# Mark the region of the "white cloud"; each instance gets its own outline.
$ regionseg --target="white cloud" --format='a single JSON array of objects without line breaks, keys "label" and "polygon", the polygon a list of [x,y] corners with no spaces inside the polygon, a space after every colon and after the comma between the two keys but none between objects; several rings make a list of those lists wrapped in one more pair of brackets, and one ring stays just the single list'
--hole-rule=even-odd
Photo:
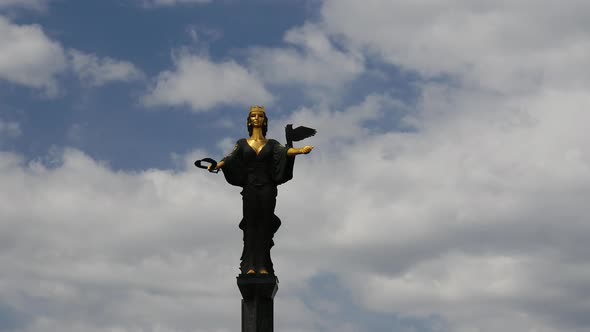
[{"label": "white cloud", "polygon": [[[340,253],[358,258],[363,264],[358,269],[376,271],[370,282],[353,273],[345,277],[365,306],[374,310],[413,315],[441,314],[458,331],[526,330],[531,331],[580,331],[588,329],[588,321],[584,318],[589,306],[583,295],[588,286],[585,263],[580,262],[581,256],[588,248],[583,239],[589,236],[585,221],[589,219],[582,198],[590,192],[590,147],[587,142],[585,125],[590,119],[585,111],[590,103],[586,91],[590,54],[588,21],[584,18],[588,2],[572,1],[565,6],[536,1],[476,3],[465,1],[427,2],[396,1],[328,1],[323,3],[321,24],[329,35],[341,37],[347,47],[429,78],[446,74],[452,79],[418,86],[422,97],[415,113],[403,120],[416,128],[416,133],[384,135],[347,152],[370,161],[366,164],[357,163],[352,159],[340,164],[354,165],[341,171],[356,180],[355,192],[378,192],[370,199],[360,197],[354,207],[342,212],[341,230],[332,239],[348,250]],[[374,165],[383,172],[356,173],[363,165]]]},{"label": "white cloud", "polygon": [[66,69],[66,59],[61,45],[47,37],[39,25],[20,25],[14,24],[0,15],[0,79],[29,87],[43,89],[47,95],[55,95],[58,91],[56,77]]},{"label": "white cloud", "polygon": [[309,23],[300,27],[294,28],[286,32],[284,40],[289,46],[282,48],[274,48],[256,47],[251,49],[249,53],[250,64],[265,81],[277,84],[301,84],[315,88],[332,88],[341,86],[352,80],[362,73],[364,69],[363,57],[358,53],[351,53],[338,50],[324,31],[317,26]]},{"label": "white cloud", "polygon": [[590,2],[579,0],[569,1],[565,4],[546,1],[488,2],[484,4],[466,0],[454,0],[435,2],[372,0],[361,2],[350,0],[326,0],[322,8],[322,22],[329,32],[344,38],[352,47],[378,56],[388,62],[430,76],[448,73],[459,76],[471,85],[480,85],[498,90],[517,92],[548,84],[558,87],[575,86],[580,87],[588,84],[590,26],[585,14],[590,8]]},{"label": "white cloud", "polygon": [[127,61],[116,60],[109,57],[100,58],[93,54],[89,54],[76,50],[70,49],[68,53],[73,71],[82,81],[92,86],[101,86],[109,82],[122,81],[131,81],[143,78],[144,74],[136,67],[131,63]]},{"label": "white cloud", "polygon": [[[582,313],[589,308],[582,290],[588,288],[587,270],[590,266],[580,261],[587,250],[586,239],[590,231],[585,225],[590,216],[584,202],[590,190],[590,149],[585,128],[590,118],[586,110],[590,105],[590,100],[584,91],[556,92],[545,91],[525,98],[490,99],[489,93],[426,86],[416,119],[418,132],[375,134],[357,129],[350,134],[356,138],[341,149],[333,144],[317,144],[316,137],[309,140],[316,148],[308,161],[298,160],[295,182],[282,189],[280,206],[288,212],[289,229],[280,235],[282,265],[317,266],[341,276],[366,309],[422,317],[441,315],[458,331],[498,331],[500,321],[509,330],[576,331],[589,327]],[[346,127],[351,121],[335,113],[331,119],[333,128]],[[322,123],[330,122],[317,115],[305,117],[310,127],[315,117]],[[317,140],[333,133],[319,130]],[[296,118],[309,112],[303,109],[292,117]],[[319,183],[322,190],[309,190]],[[329,149],[335,149],[337,153],[325,153]],[[299,243],[306,238],[304,249]]]},{"label": "white cloud", "polygon": [[256,76],[245,68],[233,61],[214,62],[205,57],[189,54],[184,52],[174,57],[175,71],[164,71],[159,74],[152,89],[143,99],[144,103],[149,106],[178,106],[185,105],[190,106],[193,111],[205,111],[219,105],[226,105],[231,104],[248,106],[254,104],[270,104],[273,98]]},{"label": "white cloud", "polygon": [[[183,331],[197,326],[209,332],[218,323],[230,330],[239,324],[239,301],[235,300],[234,290],[241,239],[236,222],[240,210],[227,210],[219,196],[230,196],[231,188],[213,184],[222,179],[199,172],[193,167],[178,174],[162,171],[150,170],[139,173],[116,173],[75,150],[66,150],[58,167],[49,169],[38,163],[23,164],[18,156],[7,153],[0,154],[0,165],[3,188],[0,192],[3,223],[0,265],[13,269],[3,276],[2,297],[4,304],[27,312],[32,316],[30,330],[68,330],[77,329],[103,331],[116,328],[122,331],[151,330],[155,321],[159,322],[162,331]],[[25,206],[9,206],[17,201],[17,196]],[[226,234],[215,239],[212,235],[219,232]]]},{"label": "white cloud", "polygon": [[22,25],[14,24],[4,17],[0,16],[0,78],[9,82],[32,88],[41,89],[46,95],[53,97],[57,95],[59,91],[58,77],[69,68],[83,81],[92,86],[100,86],[113,81],[126,81],[139,79],[143,78],[143,73],[130,62],[113,59],[109,57],[100,58],[95,55],[72,49],[67,51],[67,55],[60,43],[49,38],[38,25]]}]

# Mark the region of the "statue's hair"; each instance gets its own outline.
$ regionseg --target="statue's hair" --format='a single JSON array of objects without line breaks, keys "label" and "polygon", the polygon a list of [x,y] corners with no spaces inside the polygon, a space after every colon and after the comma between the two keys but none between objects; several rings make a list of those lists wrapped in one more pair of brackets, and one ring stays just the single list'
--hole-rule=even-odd
[{"label": "statue's hair", "polygon": [[264,107],[255,106],[250,108],[247,119],[247,126],[249,135],[251,136],[253,131],[253,128],[250,122],[250,115],[253,110],[259,110],[261,107],[264,115],[264,121],[262,127],[262,133],[265,138],[267,136],[266,135],[268,127],[268,117],[266,113],[264,111]]}]

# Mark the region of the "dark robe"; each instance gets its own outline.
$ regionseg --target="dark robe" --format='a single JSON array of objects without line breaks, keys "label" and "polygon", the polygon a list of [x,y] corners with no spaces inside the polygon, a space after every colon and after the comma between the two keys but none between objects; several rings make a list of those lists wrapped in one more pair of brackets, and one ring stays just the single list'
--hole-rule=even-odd
[{"label": "dark robe", "polygon": [[233,151],[224,159],[223,173],[227,182],[233,185],[243,187],[241,193],[243,201],[243,217],[239,225],[243,232],[244,245],[241,260],[240,269],[244,275],[249,269],[259,270],[265,269],[271,274],[275,274],[270,256],[270,248],[274,245],[272,238],[282,222],[274,213],[276,204],[277,186],[290,180],[293,176],[294,156],[288,157],[287,152],[288,148],[273,139],[269,139],[258,155],[245,139],[239,139]]}]

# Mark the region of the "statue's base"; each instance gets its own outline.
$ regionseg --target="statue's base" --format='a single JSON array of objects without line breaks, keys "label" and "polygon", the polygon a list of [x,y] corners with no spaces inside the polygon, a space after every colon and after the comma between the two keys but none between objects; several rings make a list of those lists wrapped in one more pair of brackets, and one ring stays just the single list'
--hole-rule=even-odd
[{"label": "statue's base", "polygon": [[237,277],[237,283],[242,296],[242,332],[273,332],[273,300],[278,288],[278,279],[274,276],[248,275],[241,275]]}]

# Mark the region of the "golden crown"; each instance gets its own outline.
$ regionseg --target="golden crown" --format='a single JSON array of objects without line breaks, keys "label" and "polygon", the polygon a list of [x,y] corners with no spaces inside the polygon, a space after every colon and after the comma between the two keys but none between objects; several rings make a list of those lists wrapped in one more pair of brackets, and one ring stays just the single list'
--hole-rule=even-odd
[{"label": "golden crown", "polygon": [[259,105],[255,106],[250,107],[250,108],[249,112],[256,111],[260,111],[264,113],[265,111],[264,107],[262,106],[257,106]]}]

